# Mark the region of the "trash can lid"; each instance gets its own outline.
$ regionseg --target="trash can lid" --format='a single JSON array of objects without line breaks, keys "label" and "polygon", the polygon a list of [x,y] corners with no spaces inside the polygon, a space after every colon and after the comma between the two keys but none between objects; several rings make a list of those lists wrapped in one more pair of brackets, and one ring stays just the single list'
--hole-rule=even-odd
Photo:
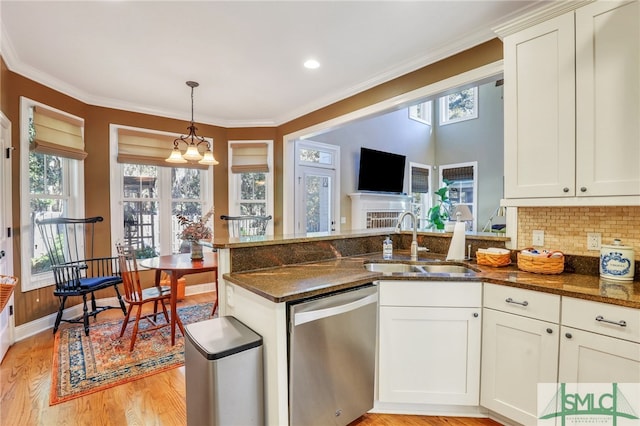
[{"label": "trash can lid", "polygon": [[244,324],[232,316],[225,316],[191,324],[185,326],[185,333],[188,340],[209,360],[214,360],[222,358],[250,349],[257,347],[262,345],[262,337],[256,333]]}]

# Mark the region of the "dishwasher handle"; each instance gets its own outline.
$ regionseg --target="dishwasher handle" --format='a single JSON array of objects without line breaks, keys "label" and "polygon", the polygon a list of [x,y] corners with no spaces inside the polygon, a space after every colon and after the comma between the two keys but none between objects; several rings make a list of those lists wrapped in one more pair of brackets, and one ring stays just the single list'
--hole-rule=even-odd
[{"label": "dishwasher handle", "polygon": [[377,302],[378,298],[377,293],[374,293],[349,303],[341,304],[327,308],[304,312],[296,313],[294,317],[293,325],[296,326],[329,317],[352,311],[367,305]]}]

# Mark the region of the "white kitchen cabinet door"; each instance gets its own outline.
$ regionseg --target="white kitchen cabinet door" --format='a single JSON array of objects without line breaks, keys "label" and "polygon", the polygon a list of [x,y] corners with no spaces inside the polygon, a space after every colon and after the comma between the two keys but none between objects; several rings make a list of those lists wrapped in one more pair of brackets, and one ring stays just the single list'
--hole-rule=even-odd
[{"label": "white kitchen cabinet door", "polygon": [[559,325],[552,323],[485,308],[483,321],[481,405],[501,415],[525,425],[535,425],[537,421],[537,383],[555,383],[557,379],[559,342]]},{"label": "white kitchen cabinet door", "polygon": [[479,399],[481,326],[481,308],[441,308],[381,306],[380,311],[379,400],[384,402],[429,404],[478,405]]},{"label": "white kitchen cabinet door", "polygon": [[588,4],[576,10],[576,115],[577,159],[576,182],[578,196],[599,196],[640,195],[640,60],[640,6],[638,2],[619,2],[605,1]]},{"label": "white kitchen cabinet door", "polygon": [[574,13],[570,12],[504,38],[504,112],[505,116],[504,147],[505,198],[558,197],[575,196],[575,64]]},{"label": "white kitchen cabinet door", "polygon": [[559,383],[640,383],[640,344],[603,335],[563,326],[561,332],[559,375]]}]

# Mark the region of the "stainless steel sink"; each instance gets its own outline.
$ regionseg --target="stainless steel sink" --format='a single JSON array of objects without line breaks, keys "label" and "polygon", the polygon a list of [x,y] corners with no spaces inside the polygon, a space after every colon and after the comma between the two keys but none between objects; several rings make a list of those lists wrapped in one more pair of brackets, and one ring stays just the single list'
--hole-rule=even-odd
[{"label": "stainless steel sink", "polygon": [[364,267],[367,271],[386,273],[403,273],[436,274],[456,274],[475,275],[476,271],[461,265],[451,264],[437,264],[419,265],[404,263],[365,263]]},{"label": "stainless steel sink", "polygon": [[475,274],[475,271],[471,269],[464,266],[459,265],[443,264],[433,265],[415,266],[415,268],[423,270],[427,273],[453,273],[458,274],[462,273],[465,274]]},{"label": "stainless steel sink", "polygon": [[409,264],[401,263],[365,263],[364,267],[369,271],[377,272],[390,273],[394,273],[398,272],[402,273],[411,272],[421,272],[416,270],[414,266]]}]

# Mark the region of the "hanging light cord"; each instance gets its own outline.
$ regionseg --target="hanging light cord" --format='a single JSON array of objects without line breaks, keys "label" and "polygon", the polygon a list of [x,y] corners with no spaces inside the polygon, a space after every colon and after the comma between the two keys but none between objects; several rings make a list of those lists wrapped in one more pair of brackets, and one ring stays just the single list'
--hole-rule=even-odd
[{"label": "hanging light cord", "polygon": [[[194,88],[199,86],[199,83],[192,81],[187,81],[186,83],[191,89],[191,119],[190,126],[188,126],[189,134],[185,136],[185,135],[179,137],[174,140],[174,148],[179,148],[179,144],[181,141],[188,145],[194,146],[198,146],[203,143],[207,145],[207,149],[211,149],[210,148],[209,142],[203,137],[197,135],[196,132],[197,128],[195,127],[194,118]],[[192,141],[188,142],[189,137]],[[198,142],[194,143],[196,139]]]}]

